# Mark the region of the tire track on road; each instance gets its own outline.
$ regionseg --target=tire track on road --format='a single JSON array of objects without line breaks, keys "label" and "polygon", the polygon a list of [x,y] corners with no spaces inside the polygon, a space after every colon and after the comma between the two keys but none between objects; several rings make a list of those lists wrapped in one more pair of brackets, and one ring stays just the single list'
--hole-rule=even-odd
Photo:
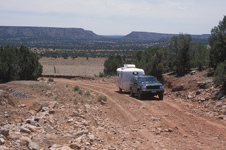
[{"label": "tire track on road", "polygon": [[[57,79],[53,79],[59,82],[64,83],[72,85],[78,85],[85,89],[87,89],[99,94],[106,96],[110,102],[111,110],[115,112],[115,119],[119,118],[120,123],[130,131],[134,129],[138,129],[136,133],[131,133],[133,136],[138,135],[143,138],[148,139],[143,143],[145,146],[149,146],[155,149],[162,149],[167,147],[171,149],[179,148],[175,145],[179,142],[182,143],[182,148],[186,147],[188,149],[200,149],[198,148],[211,149],[222,148],[222,140],[226,142],[226,138],[217,139],[217,136],[225,133],[226,126],[217,122],[214,122],[213,119],[208,119],[191,112],[191,110],[171,100],[170,101],[166,95],[163,101],[141,101],[134,98],[129,97],[129,94],[120,94],[117,92],[117,87],[111,83],[112,84],[106,84],[94,82],[86,80],[75,80]],[[164,129],[159,134],[155,135],[151,130],[160,127]],[[163,131],[168,127],[172,127],[173,132],[169,133]],[[152,118],[159,118],[161,119],[153,121]],[[167,140],[164,138],[169,137],[171,137]],[[175,126],[178,129],[174,129]],[[198,147],[197,144],[201,144]]]}]

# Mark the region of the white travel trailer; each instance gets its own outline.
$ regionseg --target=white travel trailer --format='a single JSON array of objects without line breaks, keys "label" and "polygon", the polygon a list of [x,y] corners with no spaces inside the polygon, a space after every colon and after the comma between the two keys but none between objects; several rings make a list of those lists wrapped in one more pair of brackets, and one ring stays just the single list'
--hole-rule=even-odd
[{"label": "white travel trailer", "polygon": [[124,67],[119,68],[116,70],[117,74],[116,79],[116,84],[118,87],[120,92],[122,92],[122,90],[127,91],[131,90],[129,89],[130,81],[133,76],[140,76],[145,75],[145,73],[143,69],[135,68],[137,67],[133,64],[124,64]]}]

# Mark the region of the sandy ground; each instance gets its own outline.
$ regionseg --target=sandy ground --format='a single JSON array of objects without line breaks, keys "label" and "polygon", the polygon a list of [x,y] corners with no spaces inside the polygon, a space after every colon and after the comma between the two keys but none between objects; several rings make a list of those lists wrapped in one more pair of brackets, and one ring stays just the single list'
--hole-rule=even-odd
[{"label": "sandy ground", "polygon": [[66,59],[60,58],[42,58],[38,61],[43,65],[43,75],[64,75],[83,76],[89,76],[93,77],[95,75],[99,75],[100,71],[102,74],[104,67],[103,65],[106,59],[107,58],[89,58],[88,60],[85,58],[75,58],[74,60],[71,58]]}]

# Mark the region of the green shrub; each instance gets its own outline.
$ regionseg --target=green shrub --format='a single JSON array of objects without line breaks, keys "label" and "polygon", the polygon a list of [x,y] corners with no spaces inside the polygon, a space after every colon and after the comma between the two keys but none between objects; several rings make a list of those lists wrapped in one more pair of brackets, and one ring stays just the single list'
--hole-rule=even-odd
[{"label": "green shrub", "polygon": [[99,72],[99,76],[100,78],[104,77],[104,73],[103,72]]},{"label": "green shrub", "polygon": [[226,86],[226,59],[225,61],[219,64],[216,69],[214,75],[214,83],[217,85],[221,85]]},{"label": "green shrub", "polygon": [[122,57],[120,55],[116,55],[115,57],[115,55],[111,55],[104,63],[104,74],[107,75],[116,75],[116,69],[120,67],[121,67],[121,66],[123,63]]},{"label": "green shrub", "polygon": [[98,102],[105,101],[107,101],[107,97],[105,96],[98,96],[97,99]]},{"label": "green shrub", "polygon": [[90,91],[86,91],[85,94],[86,96],[90,96],[91,94],[91,92]]},{"label": "green shrub", "polygon": [[82,95],[84,93],[82,92],[84,91],[80,90],[79,89],[78,94]]},{"label": "green shrub", "polygon": [[53,82],[55,81],[51,78],[49,78],[48,80],[49,82]]},{"label": "green shrub", "polygon": [[37,80],[37,79],[42,73],[42,65],[41,65],[38,60],[40,59],[27,47],[22,45],[18,48],[11,46],[0,47],[0,79],[4,82],[6,82],[14,80]]},{"label": "green shrub", "polygon": [[74,86],[73,89],[74,92],[80,90],[80,87],[78,86]]}]

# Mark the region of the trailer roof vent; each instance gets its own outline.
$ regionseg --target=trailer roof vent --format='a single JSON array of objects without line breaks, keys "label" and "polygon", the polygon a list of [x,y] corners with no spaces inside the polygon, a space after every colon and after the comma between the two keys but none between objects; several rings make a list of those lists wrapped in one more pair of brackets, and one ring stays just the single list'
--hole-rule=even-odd
[{"label": "trailer roof vent", "polygon": [[137,67],[133,64],[124,64],[124,67],[127,68],[134,68]]}]

